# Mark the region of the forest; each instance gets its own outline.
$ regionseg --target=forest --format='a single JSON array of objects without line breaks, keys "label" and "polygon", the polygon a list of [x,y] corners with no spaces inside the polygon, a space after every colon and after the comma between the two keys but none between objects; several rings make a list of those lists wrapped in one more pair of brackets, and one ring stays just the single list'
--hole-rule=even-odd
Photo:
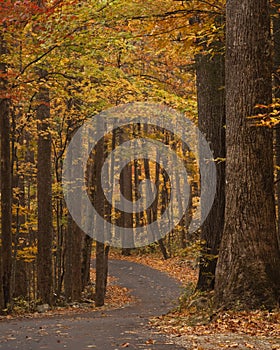
[{"label": "forest", "polygon": [[[132,0],[0,0],[0,143],[1,159],[0,175],[1,237],[0,274],[0,320],[16,315],[31,313],[87,302],[95,309],[106,306],[110,283],[110,260],[146,262],[155,269],[175,272],[174,260],[188,266],[194,278],[185,278],[183,269],[176,275],[185,284],[177,317],[193,309],[198,313],[208,310],[210,323],[218,314],[226,312],[267,312],[279,321],[280,285],[280,28],[280,1],[276,0]],[[280,338],[279,324],[275,336]],[[158,321],[162,330],[165,320]],[[270,349],[278,349],[280,341]]]}]

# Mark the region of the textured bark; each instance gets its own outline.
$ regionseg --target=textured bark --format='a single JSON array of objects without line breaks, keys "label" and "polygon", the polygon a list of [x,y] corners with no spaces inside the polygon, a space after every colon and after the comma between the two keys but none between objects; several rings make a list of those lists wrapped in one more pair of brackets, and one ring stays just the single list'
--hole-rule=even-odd
[{"label": "textured bark", "polygon": [[[199,129],[204,135],[209,144],[215,158],[225,158],[225,117],[224,62],[224,56],[215,54],[212,58],[210,55],[198,55],[196,59],[197,88],[198,106],[198,122]],[[197,287],[200,291],[212,290],[214,287],[214,280],[218,251],[220,244],[223,230],[224,220],[225,194],[225,161],[218,161],[216,164],[217,175],[216,194],[212,207],[208,215],[201,228],[201,238],[205,243],[202,250],[202,255],[199,268],[199,277]],[[205,210],[203,202],[201,211]]]},{"label": "textured bark", "polygon": [[96,241],[96,278],[95,299],[95,307],[99,307],[104,305],[106,289],[106,272],[108,269],[107,262],[105,254],[105,243]]},{"label": "textured bark", "polygon": [[[10,119],[9,100],[5,95],[7,92],[7,81],[4,75],[7,73],[7,65],[1,62],[0,63],[0,71],[1,75],[0,80],[0,127],[1,149],[1,230],[1,237],[2,243],[1,247],[0,280],[0,308],[7,305],[10,302],[11,294],[10,286],[11,282],[12,256],[12,235],[11,231],[12,213],[12,174],[10,154]],[[0,34],[0,57],[2,58],[7,52],[4,40]]]},{"label": "textured bark", "polygon": [[70,214],[68,214],[67,223],[67,230],[65,236],[65,252],[64,279],[64,290],[65,296],[67,301],[71,301],[72,295],[72,286],[73,282],[72,267],[72,258],[73,240],[71,239],[72,235],[73,220]]},{"label": "textured bark", "polygon": [[[63,279],[64,269],[63,270],[64,264],[64,252],[65,248],[64,239],[66,235],[65,232],[66,228],[63,221],[64,217],[63,210],[64,212],[64,201],[62,197],[58,196],[55,200],[56,226],[56,235],[55,239],[56,249],[54,259],[54,278],[55,284],[54,288],[57,296],[61,295]],[[62,168],[63,164],[62,159],[60,153],[58,156],[55,152],[54,157],[54,171],[56,179],[54,180],[58,183],[61,183],[62,179]],[[61,150],[63,147],[63,140],[60,140],[60,144]]]},{"label": "textured bark", "polygon": [[16,262],[15,281],[15,285],[14,290],[13,297],[18,297],[27,298],[28,296],[28,277],[27,273],[28,269],[27,263],[26,263],[22,260],[17,260]]},{"label": "textured bark", "polygon": [[[106,272],[108,268],[108,262],[105,255],[105,244],[102,242],[96,241],[96,270],[95,301],[95,305],[98,307],[103,306],[104,304],[106,289]],[[101,183],[101,170],[104,159],[104,139],[100,139],[96,147],[96,153],[94,159],[94,172],[92,181],[94,185],[95,190],[94,195],[94,205],[100,216],[104,218],[105,212],[105,204],[103,195],[103,191]],[[103,229],[100,224],[97,228],[103,230],[102,234],[105,239],[104,227]]]},{"label": "textured bark", "polygon": [[[53,282],[52,249],[53,230],[52,223],[52,167],[51,158],[52,144],[51,135],[49,131],[50,105],[49,89],[41,84],[37,97],[38,104],[37,111],[38,128],[37,167],[37,190],[38,212],[38,243],[37,266],[37,280],[38,298],[44,303],[52,304]],[[44,69],[38,68],[38,77],[42,83],[48,74]],[[39,8],[45,8],[45,0],[36,0]]]},{"label": "textured bark", "polygon": [[[49,102],[49,92],[47,88],[41,87],[40,88],[37,98],[39,104],[37,109],[38,129],[38,148],[37,171],[37,189],[38,211],[38,244],[37,267],[37,278],[38,298],[44,303],[52,304],[52,286],[53,282],[52,259],[52,239],[53,235],[52,220],[52,175],[51,152],[52,143],[51,142],[51,135],[48,129],[49,127],[50,109]],[[40,71],[39,74],[42,79],[44,75],[44,71]]]},{"label": "textured bark", "polygon": [[[65,293],[67,300],[75,301],[79,301],[81,299],[82,287],[82,245],[84,238],[84,233],[76,223],[69,215],[67,233],[65,238],[66,240],[65,271]],[[71,165],[72,163],[71,169],[66,169],[71,172],[73,178],[77,178],[79,173],[79,169],[82,165],[81,164],[80,155],[81,151],[77,146],[72,148],[72,155],[71,153],[72,160]],[[75,199],[77,203],[76,208],[76,212],[79,207],[81,212],[83,209],[81,205],[81,193],[79,188],[73,188]]]},{"label": "textured bark", "polygon": [[[278,6],[275,8],[275,12],[273,16],[273,31],[274,67],[274,96],[277,100],[278,104],[280,99],[280,16],[278,10],[280,6],[280,0],[274,0],[273,3]],[[278,168],[277,173],[277,179],[276,190],[277,202],[276,200],[277,208],[277,221],[278,241],[280,246],[280,171]],[[275,143],[276,161],[276,165],[280,168],[280,124],[277,124],[275,132]]]},{"label": "textured bark", "polygon": [[[125,198],[129,201],[132,201],[132,169],[131,164],[129,164],[122,169],[120,176],[120,191]],[[133,214],[126,211],[127,210],[125,205],[122,209],[123,213],[121,217],[121,226],[125,228],[133,228]],[[134,238],[133,236],[129,237],[123,234],[122,237],[122,254],[128,257],[131,253],[131,249],[126,246],[133,246]],[[119,138],[120,143],[127,141],[127,136],[121,131]],[[127,131],[130,132],[130,130]]]},{"label": "textured bark", "polygon": [[83,289],[88,285],[90,284],[90,274],[91,258],[92,244],[93,240],[90,236],[86,235],[85,234],[83,247],[82,254],[82,289]]},{"label": "textured bark", "polygon": [[82,286],[82,243],[84,234],[69,215],[68,224],[66,236],[65,267],[65,296],[68,301],[77,301],[81,300]]},{"label": "textured bark", "polygon": [[71,299],[74,300],[79,300],[81,299],[82,287],[82,242],[84,237],[84,233],[83,232],[74,221],[73,223],[72,236],[73,240],[72,261],[73,259],[72,270],[73,277],[72,292]]},{"label": "textured bark", "polygon": [[217,307],[229,308],[252,309],[259,308],[263,306],[269,308],[277,306],[280,290],[280,256],[276,232],[273,179],[273,154],[272,131],[264,127],[256,127],[248,116],[256,115],[260,110],[254,107],[258,104],[268,105],[271,101],[271,74],[270,39],[270,23],[268,5],[268,0],[245,0],[241,3],[236,0],[227,1],[226,16],[226,103],[226,116],[227,120],[226,137],[227,156],[226,165],[226,195],[225,224],[216,273],[215,292],[215,302]]}]

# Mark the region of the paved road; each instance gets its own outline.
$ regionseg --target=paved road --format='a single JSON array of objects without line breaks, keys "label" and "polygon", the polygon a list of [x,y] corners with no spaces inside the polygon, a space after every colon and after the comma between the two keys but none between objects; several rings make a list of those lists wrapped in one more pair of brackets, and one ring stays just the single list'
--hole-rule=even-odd
[{"label": "paved road", "polygon": [[[57,316],[49,318],[8,320],[0,322],[0,349],[16,349],[25,350],[50,349],[54,350],[58,349],[79,350],[89,349],[108,350],[134,349],[181,350],[185,348],[171,343],[169,339],[149,328],[148,323],[149,317],[164,314],[174,306],[174,301],[178,298],[180,291],[180,286],[175,280],[160,272],[143,265],[125,261],[113,260],[109,262],[109,273],[119,279],[117,283],[133,290],[133,295],[137,297],[139,302],[121,309],[101,312],[88,312],[73,316]],[[154,344],[149,344],[150,340],[156,341]]]}]

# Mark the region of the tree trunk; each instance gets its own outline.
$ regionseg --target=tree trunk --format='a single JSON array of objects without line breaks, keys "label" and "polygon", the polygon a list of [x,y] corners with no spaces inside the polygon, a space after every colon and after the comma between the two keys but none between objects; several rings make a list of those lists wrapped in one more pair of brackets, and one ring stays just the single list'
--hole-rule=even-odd
[{"label": "tree trunk", "polygon": [[[84,239],[84,233],[72,218],[69,213],[67,233],[65,239],[66,239],[65,272],[65,293],[67,300],[72,301],[78,301],[81,299],[82,287],[82,243]],[[79,172],[79,168],[82,166],[80,157],[81,151],[78,147],[73,147],[71,155],[72,159],[71,165],[72,163],[71,169],[66,169],[71,172],[73,178],[77,178]],[[79,188],[73,188],[70,190],[74,191],[75,201],[80,205],[76,205],[76,212],[79,207],[81,212],[84,209],[81,206],[81,193]],[[77,144],[81,144],[78,141]]]},{"label": "tree trunk", "polygon": [[[65,233],[64,214],[64,201],[62,196],[58,195],[55,199],[56,227],[56,236],[54,239],[56,247],[54,259],[54,280],[55,282],[54,289],[57,296],[61,296],[63,277],[63,263],[64,247],[65,247],[64,243],[64,239],[66,235]],[[57,155],[55,151],[54,158],[54,166],[55,180],[59,185],[62,181],[62,169],[63,163],[61,154]],[[63,149],[63,143],[61,138],[60,141],[60,149]]]},{"label": "tree trunk", "polygon": [[215,294],[215,303],[217,307],[245,309],[254,309],[262,307],[271,308],[278,305],[280,293],[280,257],[275,224],[275,210],[273,180],[273,154],[272,131],[265,127],[256,127],[253,120],[247,117],[268,111],[256,108],[256,104],[267,105],[271,102],[271,71],[269,2],[265,0],[244,0],[241,5],[237,0],[227,1],[226,24],[226,114],[227,121],[226,136],[227,159],[226,164],[226,193],[225,224],[216,273]]},{"label": "tree trunk", "polygon": [[95,306],[98,307],[103,306],[105,301],[106,285],[106,272],[108,268],[106,265],[105,252],[105,243],[96,241],[96,277],[95,298]]},{"label": "tree trunk", "polygon": [[[153,222],[156,222],[158,219],[159,198],[159,194],[160,192],[159,188],[160,180],[160,167],[159,163],[160,159],[160,155],[158,152],[157,157],[157,162],[155,165],[155,183],[157,187],[157,191],[156,195],[154,192],[153,196],[155,199],[151,208],[152,214]],[[162,255],[165,260],[169,259],[169,256],[166,248],[164,243],[164,239],[160,238],[157,242],[159,245]],[[148,179],[150,179],[150,175],[149,163],[147,159],[144,159],[144,167],[146,176],[149,176]],[[155,227],[157,235],[159,234],[159,229],[157,224],[156,223]],[[147,185],[149,191],[152,192],[152,188],[150,183],[148,183],[148,187]]]},{"label": "tree trunk", "polygon": [[77,301],[81,300],[82,286],[82,247],[83,233],[75,222],[69,214],[68,223],[66,236],[65,241],[66,246],[65,253],[65,283],[64,281],[66,299],[69,301]]},{"label": "tree trunk", "polygon": [[[201,228],[201,239],[204,241],[199,268],[199,277],[197,285],[197,289],[204,291],[214,289],[214,279],[217,261],[217,256],[222,236],[224,221],[225,191],[225,116],[224,63],[224,56],[216,54],[212,57],[209,55],[197,55],[196,60],[197,92],[198,102],[198,123],[199,129],[204,135],[209,144],[215,159],[220,158],[224,160],[216,162],[217,177],[216,194],[211,210]],[[204,209],[204,203],[202,203],[202,212]]]},{"label": "tree trunk", "polygon": [[65,256],[64,277],[64,289],[65,297],[67,302],[71,301],[72,295],[72,286],[73,282],[72,267],[72,258],[73,240],[69,237],[72,237],[72,231],[73,221],[71,216],[69,212],[68,214],[67,223],[67,229],[65,235]]},{"label": "tree trunk", "polygon": [[[122,170],[120,176],[120,191],[125,198],[129,201],[132,201],[132,164],[130,163],[125,166]],[[122,209],[121,224],[122,228],[133,228],[133,213],[129,213],[125,205]],[[129,238],[124,233],[122,236],[122,255],[127,256],[131,255],[131,247],[133,246],[134,238],[132,234]],[[123,130],[119,136],[120,143],[125,142],[129,136],[124,134]],[[130,132],[129,128],[126,132]]]},{"label": "tree trunk", "polygon": [[[273,18],[273,33],[274,65],[274,97],[279,104],[280,99],[280,16],[278,10],[280,7],[280,0],[275,0],[272,2],[276,5],[275,12]],[[276,196],[277,214],[277,224],[278,242],[280,246],[280,124],[277,124],[275,132],[275,146],[276,160],[276,164],[279,168],[277,170]]]},{"label": "tree trunk", "polygon": [[[106,272],[108,268],[108,262],[105,255],[105,244],[103,243],[105,239],[105,235],[104,228],[98,225],[98,229],[104,230],[102,231],[103,242],[96,241],[96,269],[95,302],[95,306],[99,307],[104,305],[106,289]],[[96,209],[100,216],[104,218],[105,214],[105,204],[103,195],[103,191],[101,181],[101,171],[104,160],[104,139],[102,138],[98,143],[96,147],[96,153],[94,159],[94,169],[92,182],[94,185],[94,205]],[[97,126],[101,128],[101,125]]]},{"label": "tree trunk", "polygon": [[[52,145],[51,140],[51,135],[49,130],[50,107],[49,92],[48,88],[41,86],[37,97],[38,103],[37,115],[38,123],[38,149],[37,172],[37,189],[38,211],[38,244],[37,267],[37,278],[38,298],[44,303],[52,304],[52,286],[53,282],[52,259],[52,239],[53,235],[52,220],[52,176],[51,153],[51,149]],[[46,72],[40,70],[39,75],[42,80]]]},{"label": "tree trunk", "polygon": [[91,258],[92,244],[93,240],[90,236],[86,235],[85,234],[83,247],[82,254],[82,289],[83,289],[88,285],[90,284],[90,274]]},{"label": "tree trunk", "polygon": [[[11,280],[12,258],[12,232],[11,228],[12,220],[12,174],[10,154],[10,112],[9,107],[10,103],[8,98],[6,97],[7,91],[7,80],[4,75],[7,74],[7,64],[0,62],[0,71],[1,75],[0,80],[0,127],[1,149],[1,230],[1,237],[2,243],[1,247],[0,280],[0,310],[10,302],[11,294],[10,288]],[[0,34],[0,53],[1,59],[7,52],[3,38]]]},{"label": "tree trunk", "polygon": [[20,297],[27,298],[28,296],[27,264],[22,258],[18,256],[18,251],[22,250],[26,245],[26,233],[24,227],[26,223],[26,217],[21,208],[26,208],[25,197],[25,182],[24,175],[20,171],[20,160],[18,154],[18,149],[16,145],[16,140],[23,146],[24,134],[16,139],[16,123],[15,116],[12,112],[12,148],[12,161],[11,163],[14,170],[12,182],[12,188],[17,188],[18,192],[17,195],[12,198],[12,202],[15,209],[13,211],[12,222],[14,223],[15,231],[12,238],[13,240],[13,256],[12,267],[11,292],[13,297]]}]

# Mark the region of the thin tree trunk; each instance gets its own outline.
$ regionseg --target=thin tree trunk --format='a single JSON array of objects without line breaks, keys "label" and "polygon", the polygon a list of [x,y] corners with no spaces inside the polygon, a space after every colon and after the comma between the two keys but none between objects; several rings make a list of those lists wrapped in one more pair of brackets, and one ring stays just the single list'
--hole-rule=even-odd
[{"label": "thin tree trunk", "polygon": [[[38,244],[37,267],[37,278],[38,298],[44,303],[52,304],[52,289],[53,281],[52,258],[52,240],[53,236],[52,219],[52,175],[51,152],[52,143],[51,142],[51,135],[49,131],[50,105],[49,94],[49,89],[41,86],[37,98],[39,104],[37,109],[38,129],[38,148],[37,171],[37,189],[38,211]],[[40,70],[39,75],[42,80],[47,72]]]},{"label": "thin tree trunk", "polygon": [[[156,169],[155,176],[155,181],[157,188],[157,194],[152,196],[155,198],[155,199],[151,209],[152,209],[153,222],[157,221],[158,219],[159,200],[159,196],[160,172],[160,167],[159,163],[160,159],[160,154],[157,154],[157,164],[155,165]],[[157,242],[159,245],[162,255],[165,260],[169,259],[169,256],[166,248],[164,243],[164,239],[160,238]],[[158,232],[156,233],[159,234],[158,224],[155,227]],[[148,161],[147,164],[144,163],[145,167],[149,165]],[[152,191],[151,187],[149,191]]]},{"label": "thin tree trunk", "polygon": [[[65,230],[63,222],[63,216],[64,202],[61,193],[57,197],[55,201],[56,211],[55,209],[56,215],[56,228],[57,226],[56,233],[55,242],[56,246],[54,266],[54,283],[55,287],[54,287],[56,295],[60,296],[62,288],[63,263],[63,246],[64,242]],[[56,155],[55,162],[54,160],[55,166],[55,179],[57,184],[61,184],[62,180],[62,159]],[[63,146],[60,143],[60,150]]]},{"label": "thin tree trunk", "polygon": [[[11,280],[12,258],[12,232],[11,228],[12,220],[12,174],[10,154],[10,104],[9,100],[6,96],[7,92],[7,80],[4,75],[7,74],[7,64],[0,62],[0,71],[1,75],[0,80],[0,127],[1,149],[1,227],[1,238],[2,242],[1,247],[0,280],[0,307],[1,309],[9,303],[11,298],[11,292],[10,288]],[[3,37],[0,34],[0,53],[1,61],[7,51]]]},{"label": "thin tree trunk", "polygon": [[[16,231],[13,240],[14,250],[13,254],[12,275],[11,289],[14,297],[22,297],[26,298],[28,294],[27,267],[27,263],[22,259],[17,256],[17,252],[22,249],[26,246],[25,233],[22,229],[23,225],[26,223],[25,216],[22,212],[21,208],[25,208],[25,183],[23,174],[20,174],[19,169],[19,161],[15,144],[13,139],[12,145],[12,149],[13,159],[12,163],[15,168],[15,173],[13,177],[13,188],[18,188],[18,195],[12,199],[16,209],[14,217],[12,219],[15,224]],[[15,135],[15,120],[13,123],[13,138]],[[23,138],[22,134],[18,141],[23,145]],[[20,243],[20,238],[23,238],[22,243]]]},{"label": "thin tree trunk", "polygon": [[[201,239],[204,241],[199,268],[199,277],[197,285],[197,289],[204,291],[213,289],[214,285],[218,251],[220,244],[223,230],[224,222],[225,192],[225,117],[224,62],[224,56],[216,54],[212,57],[208,55],[200,55],[196,57],[197,90],[198,104],[198,123],[199,129],[204,135],[209,144],[215,159],[220,158],[216,163],[217,176],[216,191],[214,202],[208,215],[201,228]],[[204,207],[206,203],[202,203],[202,212]]]},{"label": "thin tree trunk", "polygon": [[70,228],[71,232],[68,231],[68,236],[70,236],[66,238],[72,241],[71,257],[67,253],[67,257],[71,259],[71,264],[66,264],[66,267],[71,267],[71,269],[65,269],[65,279],[67,274],[71,274],[71,283],[68,290],[67,294],[67,298],[72,301],[78,301],[81,299],[82,287],[82,234],[81,230],[71,218],[72,223],[70,224]]},{"label": "thin tree trunk", "polygon": [[68,214],[67,224],[67,228],[65,236],[65,256],[64,277],[64,289],[65,295],[67,302],[71,301],[72,299],[72,291],[73,279],[74,277],[72,273],[73,267],[72,269],[73,260],[72,258],[73,244],[72,234],[73,230],[73,220],[70,214]]},{"label": "thin tree trunk", "polygon": [[[82,287],[82,243],[84,239],[84,233],[76,223],[69,214],[68,227],[66,237],[66,258],[65,273],[65,293],[68,300],[74,301],[78,301],[81,299]],[[71,168],[67,171],[71,171],[73,179],[78,177],[79,172],[79,168],[82,166],[80,156],[82,150],[77,147],[73,147],[71,157],[72,157]],[[73,188],[75,200],[77,204],[76,207],[76,212],[79,207],[80,215],[82,215],[81,198],[81,193],[79,188]],[[78,141],[77,144],[81,144]]]},{"label": "thin tree trunk", "polygon": [[[132,164],[128,164],[128,165],[124,167],[120,175],[120,191],[122,194],[128,201],[132,201]],[[133,214],[126,211],[127,210],[125,205],[122,209],[122,217],[121,215],[122,220],[121,224],[123,228],[133,228]],[[122,251],[122,255],[127,256],[131,255],[131,246],[133,246],[134,236],[128,237],[123,234],[122,237],[122,244],[123,246]],[[124,142],[128,136],[121,132],[119,139],[120,143]],[[129,128],[126,132],[130,132]]]},{"label": "thin tree trunk", "polygon": [[69,217],[68,226],[66,237],[66,254],[65,258],[66,262],[65,267],[65,293],[67,300],[72,301],[78,301],[81,299],[82,287],[82,247],[83,233],[73,219]]},{"label": "thin tree trunk", "polygon": [[[95,306],[99,307],[104,305],[106,289],[106,272],[108,268],[108,261],[106,260],[104,239],[105,237],[104,227],[98,224],[98,229],[102,230],[103,241],[96,241],[96,269],[95,302]],[[102,138],[98,143],[96,147],[96,153],[94,159],[94,169],[92,182],[94,185],[94,205],[96,209],[100,216],[104,218],[105,214],[105,204],[103,195],[103,191],[101,181],[101,171],[104,159],[104,139]]]},{"label": "thin tree trunk", "polygon": [[86,235],[85,234],[84,241],[82,255],[82,288],[83,290],[86,286],[90,284],[90,274],[91,258],[92,244],[93,240],[90,236]]},{"label": "thin tree trunk", "polygon": [[100,307],[104,305],[105,300],[106,286],[106,272],[108,267],[106,266],[105,251],[105,243],[96,241],[96,277],[95,298],[95,305],[96,307]]}]

